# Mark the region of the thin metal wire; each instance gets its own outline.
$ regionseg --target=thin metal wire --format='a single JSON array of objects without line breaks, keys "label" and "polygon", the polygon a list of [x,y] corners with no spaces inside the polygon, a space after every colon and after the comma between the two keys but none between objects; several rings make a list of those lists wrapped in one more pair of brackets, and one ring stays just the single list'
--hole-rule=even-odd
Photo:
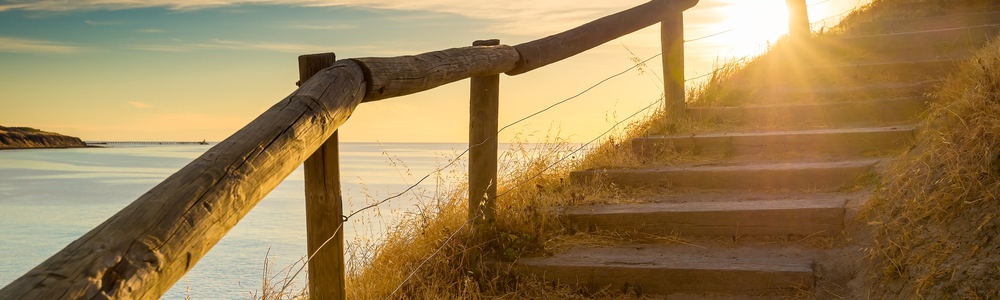
[{"label": "thin metal wire", "polygon": [[480,217],[484,215],[481,209],[480,213],[476,216],[468,220],[448,237],[435,252],[425,259],[396,287],[392,293],[384,299],[389,299],[420,269],[428,261],[441,251],[453,237],[471,222]]},{"label": "thin metal wire", "polygon": [[469,152],[471,148],[481,145],[485,143],[490,139],[487,139],[480,143],[470,147],[466,149],[458,156],[452,160],[447,164],[445,166],[432,171],[413,184],[408,187],[403,191],[355,211],[348,215],[343,217],[345,222],[354,216],[361,212],[378,206],[390,200],[400,197],[420,185],[424,181],[432,175],[436,173],[440,172],[449,167],[459,160],[463,156]]},{"label": "thin metal wire", "polygon": [[537,112],[533,113],[514,122],[505,126],[498,130],[498,134],[508,128],[521,122],[533,117],[554,107],[576,98],[609,80],[624,74],[636,68],[653,59],[662,55],[662,52],[642,61],[623,71],[606,78],[588,88],[577,94],[561,101],[555,103]]},{"label": "thin metal wire", "polygon": [[[620,72],[607,77],[578,93],[563,100],[557,102],[545,108],[504,126],[497,131],[497,135],[493,135],[482,142],[471,146],[466,149],[443,167],[434,170],[430,172],[415,183],[409,186],[404,190],[391,196],[355,211],[344,217],[345,221],[363,211],[374,208],[386,202],[400,197],[418,186],[432,175],[440,172],[448,168],[458,161],[473,148],[480,146],[496,138],[503,131],[513,126],[533,117],[576,98],[590,91],[608,81],[643,65],[647,62],[661,56],[662,52],[650,57]],[[738,29],[737,27],[729,29],[686,41],[684,42],[691,42],[726,33]],[[715,73],[718,69],[712,70],[712,72],[691,78],[685,79],[685,82],[705,77]]]},{"label": "thin metal wire", "polygon": [[692,42],[704,39],[722,34],[736,30],[737,28],[731,28],[726,30],[708,35],[693,39],[684,41],[685,43],[690,42]]},{"label": "thin metal wire", "polygon": [[[651,108],[664,101],[662,97],[656,101],[618,122],[609,129],[570,153],[564,156],[530,178],[521,182],[507,190],[497,195],[498,198],[505,195],[528,182],[540,176],[553,167],[591,144],[612,131],[626,121]],[[389,299],[423,266],[432,258],[442,250],[447,244],[451,240],[463,229],[470,223],[476,219],[484,215],[481,209],[476,216],[468,220],[448,237],[431,255],[426,258],[397,286],[392,293],[384,299]]]},{"label": "thin metal wire", "polygon": [[[480,146],[491,140],[495,139],[497,135],[510,127],[536,116],[557,106],[563,104],[588,92],[611,79],[622,75],[662,55],[662,53],[658,53],[628,68],[623,71],[610,76],[600,81],[577,94],[555,103],[543,109],[511,123],[503,127],[494,135],[480,143],[470,146],[443,167],[434,170],[430,172],[415,183],[409,186],[404,190],[391,196],[355,211],[344,217],[345,221],[363,211],[374,208],[386,202],[400,197],[418,186],[432,175],[440,172],[448,168],[458,161],[473,148]],[[712,70],[712,72],[691,78],[685,79],[685,82],[705,77],[715,73],[718,69]],[[733,30],[733,29],[713,34],[716,35]],[[708,35],[697,39],[706,38],[713,35]]]},{"label": "thin metal wire", "polygon": [[856,9],[852,8],[839,14],[835,15],[819,20],[820,21],[811,22],[810,25],[813,25],[821,23],[833,18],[842,16],[851,12],[855,10]]},{"label": "thin metal wire", "polygon": [[807,4],[807,6],[812,6],[822,4],[833,0],[823,0],[825,1],[821,1],[816,3],[811,4]]},{"label": "thin metal wire", "polygon": [[698,79],[712,75],[717,71],[720,69],[716,69],[711,72],[698,76],[686,79],[685,78],[685,82],[694,80]]},{"label": "thin metal wire", "polygon": [[[574,155],[608,134],[625,122],[663,102],[662,97],[618,122],[609,129],[548,166],[530,178],[521,182],[497,195],[498,198],[507,194],[515,189],[540,176],[550,169]],[[630,67],[623,71],[610,76],[600,81],[577,94],[555,103],[545,108],[511,123],[498,130],[497,134],[512,126],[538,115],[555,107],[578,97],[586,93],[609,80],[624,74],[640,66],[653,59],[663,54],[659,53]],[[475,147],[482,145],[498,135],[495,135],[480,143],[469,147],[446,165],[431,172],[403,191],[352,213],[344,218],[345,222],[358,213],[376,207],[385,202],[399,197],[413,189],[433,174],[448,168]],[[468,220],[448,237],[435,252],[421,262],[397,287],[386,299],[390,298],[423,266],[438,253],[463,229],[470,223],[484,214],[481,209],[478,215]],[[733,28],[709,35],[685,41],[691,42],[730,32],[738,28]],[[715,73],[719,68],[709,73],[699,76],[686,79],[685,81],[695,80]]]},{"label": "thin metal wire", "polygon": [[287,286],[287,282],[291,282],[294,278],[298,276],[303,269],[308,265],[308,262],[312,260],[320,250],[326,246],[334,237],[336,237],[338,232],[343,228],[344,222],[341,223],[330,237],[323,242],[314,252],[305,259],[300,267],[292,277],[287,281],[285,286],[282,287],[281,293],[283,293]]},{"label": "thin metal wire", "polygon": [[600,85],[614,78],[622,75],[636,68],[653,59],[662,55],[661,52],[628,68],[623,71],[610,76],[600,81],[577,94],[563,100],[555,103],[541,110],[531,114],[505,126],[498,130],[497,134],[475,145],[469,147],[443,167],[434,170],[430,172],[415,183],[409,186],[404,190],[391,196],[355,211],[344,217],[344,221],[348,220],[359,213],[376,207],[386,202],[400,197],[418,186],[432,175],[440,172],[448,168],[458,161],[473,148],[480,146],[491,140],[495,139],[499,133],[510,127],[542,113],[555,107],[578,97],[590,91]]},{"label": "thin metal wire", "polygon": [[618,122],[609,129],[565,156],[564,156],[557,161],[551,164],[541,171],[529,179],[523,181],[496,196],[498,198],[512,191],[516,188],[542,175],[542,174],[561,162],[570,157],[612,131],[626,121],[647,110],[664,101],[664,98],[660,97],[657,101],[652,102],[650,105],[643,108],[622,120]]}]

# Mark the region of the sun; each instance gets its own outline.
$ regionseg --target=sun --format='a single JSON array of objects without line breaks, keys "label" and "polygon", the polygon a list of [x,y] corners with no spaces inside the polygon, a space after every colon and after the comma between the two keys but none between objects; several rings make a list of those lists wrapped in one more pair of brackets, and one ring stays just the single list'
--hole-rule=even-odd
[{"label": "sun", "polygon": [[716,23],[719,30],[734,29],[718,41],[735,46],[734,51],[729,55],[737,57],[749,55],[762,51],[766,44],[775,42],[781,36],[788,32],[788,12],[784,0],[755,0],[751,1],[741,0],[720,0],[725,3],[718,8],[719,18],[724,21]]}]

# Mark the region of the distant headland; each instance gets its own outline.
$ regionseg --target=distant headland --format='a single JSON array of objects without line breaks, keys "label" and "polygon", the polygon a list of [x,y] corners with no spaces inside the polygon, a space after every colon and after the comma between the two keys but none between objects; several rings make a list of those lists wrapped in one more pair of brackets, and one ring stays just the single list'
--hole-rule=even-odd
[{"label": "distant headland", "polygon": [[0,150],[15,149],[55,148],[71,148],[88,147],[88,145],[79,138],[75,137],[67,136],[56,133],[48,132],[33,128],[25,127],[8,127],[0,126]]}]

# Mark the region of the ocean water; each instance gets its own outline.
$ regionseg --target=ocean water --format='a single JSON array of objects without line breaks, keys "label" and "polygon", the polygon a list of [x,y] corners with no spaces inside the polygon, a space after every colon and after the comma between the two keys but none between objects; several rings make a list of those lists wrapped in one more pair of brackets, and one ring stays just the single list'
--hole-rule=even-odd
[{"label": "ocean water", "polygon": [[[5,286],[106,219],[211,147],[190,144],[168,146],[123,146],[111,148],[51,149],[0,151],[0,286]],[[303,173],[301,166],[266,197],[232,230],[181,280],[162,299],[243,299],[260,288],[265,256],[269,257],[276,271],[301,259],[306,253]],[[408,143],[341,143],[341,167],[346,213],[404,189],[466,149],[466,144]],[[349,242],[358,239],[377,239],[397,217],[414,209],[418,199],[433,196],[437,182],[445,180],[432,175],[419,189],[387,203],[375,212],[363,216],[364,223],[349,222],[345,228],[345,239]],[[304,272],[298,281],[304,283]]]}]

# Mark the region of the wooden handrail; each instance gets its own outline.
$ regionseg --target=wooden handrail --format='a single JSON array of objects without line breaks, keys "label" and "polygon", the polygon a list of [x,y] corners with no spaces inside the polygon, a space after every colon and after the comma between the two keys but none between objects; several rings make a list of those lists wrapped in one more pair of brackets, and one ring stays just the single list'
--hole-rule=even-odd
[{"label": "wooden handrail", "polygon": [[[497,138],[499,110],[499,89],[500,77],[498,73],[492,75],[472,77],[470,81],[469,124],[469,161],[468,165],[469,197],[469,218],[476,218],[482,210],[484,216],[476,221],[476,226],[494,221],[495,214],[497,191],[497,162],[498,142]],[[475,41],[473,45],[497,45],[501,42],[495,39]]]},{"label": "wooden handrail", "polygon": [[427,90],[449,83],[475,76],[483,76],[502,73],[513,68],[519,57],[514,48],[504,45],[497,46],[477,46],[449,49],[425,53],[417,55],[382,58],[358,58],[352,59],[363,67],[368,87],[366,93],[365,102],[373,101],[415,93]]},{"label": "wooden handrail", "polygon": [[670,123],[677,123],[684,115],[686,107],[685,96],[684,59],[684,46],[683,17],[681,13],[675,13],[675,14],[661,21],[661,41],[664,93],[664,109],[666,120]]},{"label": "wooden handrail", "polygon": [[679,16],[679,13],[697,4],[699,0],[655,0],[588,23],[564,32],[511,47],[506,45],[455,48],[409,56],[381,58],[354,58],[364,69],[369,86],[364,101],[368,102],[415,93],[467,78],[503,73],[510,75],[522,74],[575,55],[625,35],[660,22],[669,17]]},{"label": "wooden handrail", "polygon": [[520,56],[517,66],[512,70],[506,72],[507,75],[518,75],[575,55],[625,35],[660,22],[669,16],[676,15],[681,12],[696,5],[700,0],[654,0],[621,12],[604,17],[569,30],[564,32],[514,46]]},{"label": "wooden handrail", "polygon": [[[308,289],[311,300],[346,300],[346,280],[344,251],[343,208],[340,181],[338,130],[336,131],[303,163],[305,195],[306,227],[306,239],[308,259],[307,264],[309,282]],[[305,55],[299,56],[300,82],[305,82],[317,73],[336,63],[334,52],[321,54]]]},{"label": "wooden handrail", "polygon": [[0,299],[158,299],[198,261],[266,195],[297,168],[345,122],[363,98],[366,85],[361,67],[353,61],[343,60],[315,75],[289,96],[275,105],[244,127],[169,177],[107,220],[0,290]]},{"label": "wooden handrail", "polygon": [[[503,45],[456,48],[410,56],[342,60],[312,76],[288,97],[273,106],[247,125],[169,177],[107,220],[0,290],[0,299],[157,299],[165,293],[264,197],[310,156],[315,159],[315,173],[334,171],[335,149],[322,148],[347,119],[362,101],[374,101],[418,92],[466,78],[491,76],[501,73],[520,74],[572,56],[618,37],[659,22],[695,5],[699,0],[654,0],[647,3],[558,34],[512,47]],[[316,203],[339,196],[339,191],[329,191],[310,200]],[[336,184],[327,183],[319,177],[309,175],[318,179],[311,185],[335,189]],[[320,161],[315,155],[325,155]]]},{"label": "wooden handrail", "polygon": [[788,12],[788,17],[789,35],[792,41],[799,42],[808,40],[811,36],[811,32],[806,1],[807,0],[786,0],[786,5]]}]

